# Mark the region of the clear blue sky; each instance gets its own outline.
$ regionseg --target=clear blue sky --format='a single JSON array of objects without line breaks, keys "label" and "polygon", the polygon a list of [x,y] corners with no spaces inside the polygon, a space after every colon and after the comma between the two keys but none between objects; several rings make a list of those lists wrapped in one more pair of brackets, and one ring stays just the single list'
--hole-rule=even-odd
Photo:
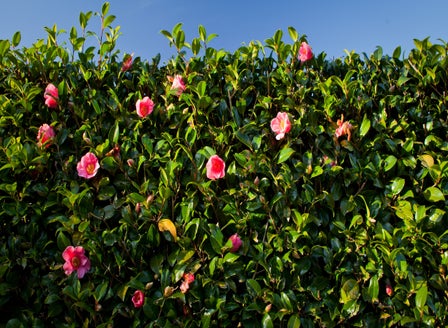
[{"label": "clear blue sky", "polygon": [[[209,34],[214,33],[220,35],[209,45],[215,48],[233,51],[243,44],[255,40],[263,41],[274,35],[275,31],[281,28],[284,32],[284,40],[290,42],[287,27],[292,26],[301,34],[306,34],[315,53],[326,52],[327,58],[344,57],[344,49],[370,54],[380,45],[386,54],[391,54],[397,46],[401,46],[407,55],[413,47],[413,38],[422,39],[430,36],[431,43],[439,43],[438,38],[448,42],[448,0],[427,0],[423,1],[407,0],[326,0],[257,0],[192,0],[188,1],[174,0],[110,0],[110,14],[117,16],[112,26],[121,26],[121,34],[117,47],[123,52],[132,53],[145,59],[150,59],[158,53],[162,53],[162,58],[168,58],[176,52],[169,45],[168,40],[159,32],[163,29],[170,30],[177,23],[182,21],[186,35],[186,41],[190,41],[198,35],[197,29],[199,24],[203,25]],[[45,26],[51,27],[55,24],[68,32],[72,26],[79,28],[79,13],[88,11],[99,12],[103,3],[99,0],[15,0],[2,2],[0,21],[0,39],[10,39],[16,30],[22,33],[21,46],[29,46],[37,40],[46,38]],[[97,32],[99,17],[92,17],[90,29]]]}]

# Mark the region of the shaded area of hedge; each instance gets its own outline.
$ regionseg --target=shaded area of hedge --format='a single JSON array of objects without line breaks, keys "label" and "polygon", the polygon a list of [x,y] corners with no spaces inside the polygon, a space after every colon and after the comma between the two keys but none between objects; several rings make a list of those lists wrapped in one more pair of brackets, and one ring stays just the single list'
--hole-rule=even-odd
[{"label": "shaded area of hedge", "polygon": [[[69,44],[58,45],[58,30],[48,30],[48,41],[38,41],[30,48],[19,49],[19,35],[0,41],[0,322],[12,326],[148,326],[305,327],[422,325],[441,326],[446,319],[447,296],[446,267],[448,259],[446,230],[447,160],[447,46],[423,40],[415,42],[416,48],[405,58],[398,47],[392,56],[383,56],[380,47],[370,56],[348,53],[344,59],[328,60],[323,53],[304,63],[298,60],[299,47],[306,37],[289,28],[290,43],[285,42],[281,30],[263,44],[255,41],[233,53],[211,47],[205,30],[201,25],[198,38],[187,44],[180,24],[164,34],[179,53],[166,64],[134,58],[129,70],[122,70],[123,56],[114,48],[119,28],[114,28],[105,3],[100,14],[104,23],[98,47],[84,47],[89,13],[80,14],[81,28],[70,32]],[[68,245],[84,247],[92,268],[82,279],[64,275],[62,253]],[[79,178],[76,165],[87,151],[96,154],[101,166],[94,179]],[[293,126],[283,139],[277,140],[269,125],[278,112],[287,112]],[[206,162],[215,153],[226,162],[226,177],[212,181],[206,177]],[[53,126],[56,136],[49,148],[37,145],[38,128],[45,123]],[[136,114],[135,103],[147,95],[154,101],[154,111],[143,119]],[[59,90],[57,109],[44,105],[44,89],[52,82]],[[187,89],[178,97],[169,77],[181,74]],[[351,136],[334,136],[340,119],[352,125]],[[228,238],[236,233],[244,241],[239,251],[231,253]],[[142,308],[134,308],[131,299],[137,289],[145,293],[145,302]],[[193,273],[195,278],[185,293],[180,290],[184,273]]]}]

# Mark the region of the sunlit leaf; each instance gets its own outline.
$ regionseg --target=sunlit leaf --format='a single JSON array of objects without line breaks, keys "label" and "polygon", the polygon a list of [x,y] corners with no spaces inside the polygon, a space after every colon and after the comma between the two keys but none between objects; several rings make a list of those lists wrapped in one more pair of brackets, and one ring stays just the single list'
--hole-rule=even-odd
[{"label": "sunlit leaf", "polygon": [[173,222],[169,219],[161,219],[158,223],[158,227],[160,232],[163,232],[168,231],[171,235],[173,237],[174,241],[177,241],[177,231],[175,226]]}]

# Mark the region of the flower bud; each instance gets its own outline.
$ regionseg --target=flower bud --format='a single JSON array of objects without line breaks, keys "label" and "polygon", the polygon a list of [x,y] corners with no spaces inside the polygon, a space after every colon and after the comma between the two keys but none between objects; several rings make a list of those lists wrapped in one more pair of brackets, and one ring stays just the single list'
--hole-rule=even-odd
[{"label": "flower bud", "polygon": [[387,284],[385,290],[385,291],[388,296],[392,296],[393,292],[392,286],[389,284]]},{"label": "flower bud", "polygon": [[174,288],[170,286],[166,286],[168,287],[165,287],[163,295],[165,298],[169,297],[173,294]]},{"label": "flower bud", "polygon": [[269,313],[272,307],[272,304],[267,304],[269,305],[266,305],[265,309],[265,313]]}]

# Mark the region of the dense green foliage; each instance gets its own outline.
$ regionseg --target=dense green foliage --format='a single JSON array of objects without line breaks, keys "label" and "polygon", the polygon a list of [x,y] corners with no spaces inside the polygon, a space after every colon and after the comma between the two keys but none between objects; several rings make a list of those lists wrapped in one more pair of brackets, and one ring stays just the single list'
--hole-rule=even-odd
[{"label": "dense green foliage", "polygon": [[[212,326],[229,327],[440,326],[448,320],[447,276],[448,254],[446,199],[448,188],[447,46],[418,40],[406,59],[398,47],[392,56],[384,56],[380,47],[371,56],[348,53],[345,58],[328,60],[323,52],[304,64],[297,59],[300,44],[307,39],[289,27],[290,43],[283,41],[282,30],[264,43],[252,42],[232,53],[210,47],[211,36],[200,25],[198,37],[187,43],[181,24],[163,33],[178,53],[163,66],[158,57],[149,62],[134,58],[130,70],[121,70],[124,57],[115,47],[119,33],[105,3],[102,8],[100,34],[88,32],[87,24],[93,13],[80,14],[80,30],[71,29],[67,42],[59,46],[60,30],[47,28],[48,40],[38,40],[32,47],[19,49],[20,33],[0,43],[0,326],[15,327],[205,327]],[[64,273],[62,253],[68,245],[83,246],[92,266],[82,279]],[[87,180],[77,175],[77,164],[88,151],[96,155],[101,165],[95,177]],[[287,112],[293,126],[283,139],[277,140],[269,125],[278,112]],[[211,180],[206,177],[206,160],[216,153],[226,162],[225,178]],[[37,143],[38,128],[45,123],[54,127],[55,139],[47,148]],[[136,114],[135,103],[146,95],[154,101],[154,111],[143,119]],[[60,90],[56,109],[45,106],[43,92],[50,82]],[[352,124],[351,137],[335,137],[337,121],[342,118]],[[186,91],[177,97],[168,76],[182,75]],[[231,253],[228,238],[236,232],[243,241],[240,250]],[[131,299],[136,289],[145,293],[144,307],[135,308]],[[186,292],[180,290],[184,273],[193,273],[195,278]]]}]

